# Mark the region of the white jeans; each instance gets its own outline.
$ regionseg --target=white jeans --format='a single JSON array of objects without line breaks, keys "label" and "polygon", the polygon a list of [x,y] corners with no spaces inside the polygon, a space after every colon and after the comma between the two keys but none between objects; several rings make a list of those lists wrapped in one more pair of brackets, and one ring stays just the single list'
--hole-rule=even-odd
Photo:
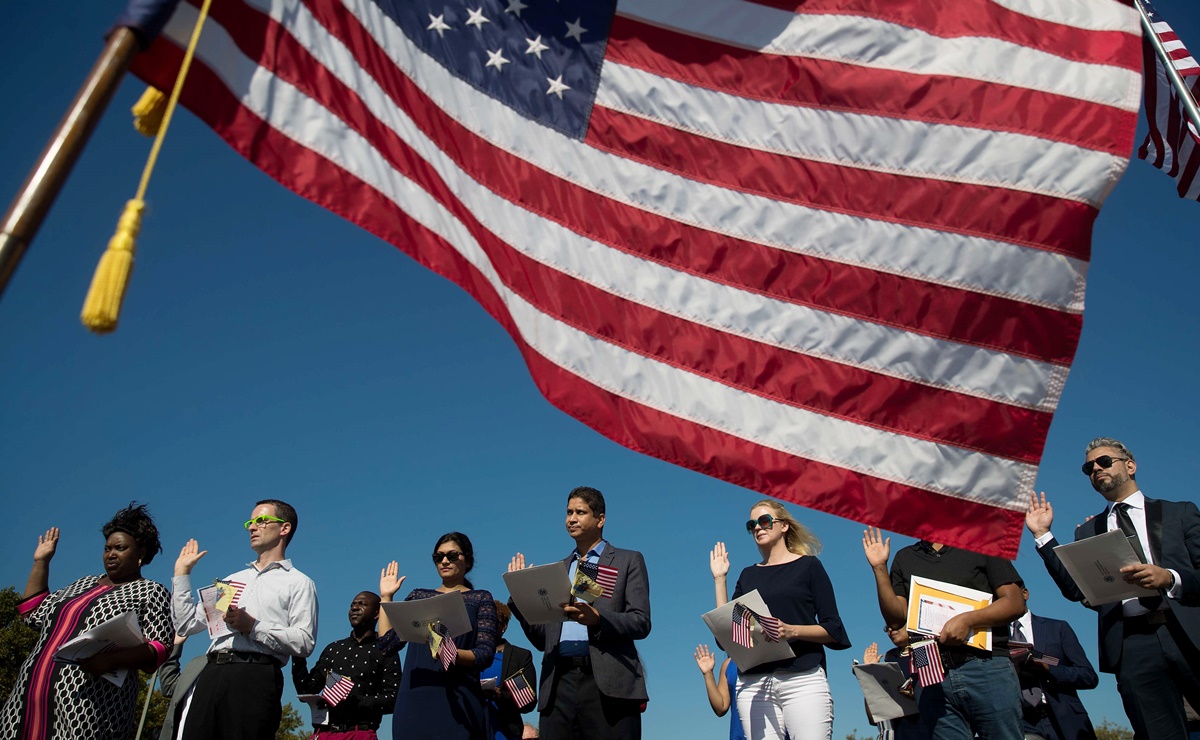
[{"label": "white jeans", "polygon": [[830,740],[832,735],[833,703],[824,670],[820,666],[802,672],[778,671],[767,674],[739,675],[736,690],[736,701],[744,732],[750,740],[781,739],[786,736],[791,740]]}]

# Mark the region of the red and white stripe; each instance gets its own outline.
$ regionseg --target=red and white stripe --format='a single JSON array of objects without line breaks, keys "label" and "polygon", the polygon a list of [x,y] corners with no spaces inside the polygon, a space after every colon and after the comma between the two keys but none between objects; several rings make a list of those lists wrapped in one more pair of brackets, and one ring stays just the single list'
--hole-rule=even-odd
[{"label": "red and white stripe", "polygon": [[[1026,500],[1079,336],[1092,225],[1102,202],[1127,164],[1139,102],[1138,18],[1133,8],[1117,0],[1089,0],[1064,8],[1048,0],[959,0],[933,12],[921,1],[765,0],[622,0],[613,24],[589,130],[583,142],[540,128],[452,75],[410,42],[370,0],[223,0],[214,4],[183,101],[247,158],[291,189],[368,229],[469,291],[514,337],[538,386],[550,401],[622,445],[790,501],[896,531],[1015,557]],[[183,3],[163,36],[134,66],[148,82],[168,88],[196,11]]]},{"label": "red and white stripe", "polygon": [[[1146,39],[1143,52],[1146,75],[1144,97],[1149,131],[1137,155],[1176,180],[1179,197],[1200,201],[1200,129],[1188,116],[1180,97],[1181,93],[1171,82],[1165,65],[1154,49],[1150,39]],[[1200,66],[1168,23],[1156,20],[1151,27],[1160,40],[1174,67],[1182,77],[1194,100],[1200,97]]]}]

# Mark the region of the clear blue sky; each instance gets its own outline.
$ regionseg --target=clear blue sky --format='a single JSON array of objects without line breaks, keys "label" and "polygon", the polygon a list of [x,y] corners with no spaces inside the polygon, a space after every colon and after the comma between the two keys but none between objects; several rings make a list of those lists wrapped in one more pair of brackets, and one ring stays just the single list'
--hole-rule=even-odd
[{"label": "clear blue sky", "polygon": [[[177,117],[152,185],[135,271],[119,332],[100,338],[82,329],[77,316],[95,265],[126,199],[133,194],[150,143],[132,131],[127,111],[143,87],[129,79],[120,92],[0,304],[0,483],[8,513],[0,522],[0,585],[23,587],[37,534],[55,524],[64,534],[51,574],[52,588],[101,569],[99,525],[132,498],[151,504],[167,549],[144,573],[168,584],[175,553],[189,536],[211,551],[196,572],[201,579],[226,575],[251,558],[242,524],[256,498],[281,497],[296,504],[302,520],[291,556],[318,584],[322,608],[318,649],[347,633],[346,610],[354,593],[376,587],[380,565],[395,557],[413,586],[437,584],[427,553],[444,530],[461,529],[476,542],[475,585],[505,595],[500,573],[517,549],[538,564],[565,556],[572,544],[562,527],[567,490],[593,484],[608,495],[610,541],[645,552],[651,575],[654,631],[640,646],[651,682],[646,737],[725,737],[728,722],[710,714],[691,654],[696,643],[713,641],[698,616],[713,604],[706,552],[717,539],[729,543],[735,572],[758,558],[742,526],[757,494],[622,449],[550,406],[536,391],[510,339],[464,292],[366,233],[293,195],[248,165],[187,113]],[[1048,442],[1038,483],[1056,506],[1060,537],[1102,505],[1078,470],[1085,442],[1100,434],[1122,437],[1139,457],[1141,484],[1151,497],[1197,499],[1193,455],[1200,425],[1195,375],[1200,353],[1196,306],[1200,204],[1178,200],[1169,178],[1134,160],[1097,222],[1084,337]],[[11,199],[101,47],[103,33],[121,9],[121,0],[98,0],[69,7],[13,2],[0,29],[0,101],[0,194]],[[795,513],[819,534],[854,649],[829,655],[837,737],[869,730],[848,664],[883,633],[861,547],[861,525],[796,508]],[[1093,660],[1096,642],[1093,613],[1064,601],[1047,578],[1027,536],[1016,564],[1031,588],[1034,612],[1071,621]],[[1194,0],[1158,0],[1155,7],[1200,50],[1200,14]],[[1111,676],[1083,698],[1094,719],[1124,720]]]}]

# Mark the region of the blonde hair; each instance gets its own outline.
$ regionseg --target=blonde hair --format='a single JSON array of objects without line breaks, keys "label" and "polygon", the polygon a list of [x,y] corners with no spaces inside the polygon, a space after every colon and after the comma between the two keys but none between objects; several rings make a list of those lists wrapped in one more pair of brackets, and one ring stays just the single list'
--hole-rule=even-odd
[{"label": "blonde hair", "polygon": [[764,507],[771,509],[775,520],[788,525],[788,530],[785,534],[785,545],[789,552],[803,556],[809,555],[816,556],[821,550],[821,544],[819,538],[810,530],[795,519],[778,501],[771,499],[765,499],[753,505],[751,511],[757,508]]}]

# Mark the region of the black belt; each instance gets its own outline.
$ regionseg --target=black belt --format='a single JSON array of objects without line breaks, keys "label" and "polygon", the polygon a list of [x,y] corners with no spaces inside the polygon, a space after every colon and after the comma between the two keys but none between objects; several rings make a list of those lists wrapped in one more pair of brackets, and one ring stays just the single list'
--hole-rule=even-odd
[{"label": "black belt", "polygon": [[590,656],[558,656],[555,663],[560,666],[572,668],[590,668],[591,665]]},{"label": "black belt", "polygon": [[221,650],[207,654],[207,660],[209,664],[262,664],[280,667],[280,662],[272,656],[262,653]]},{"label": "black belt", "polygon": [[942,649],[941,657],[943,664],[946,668],[957,668],[971,661],[991,656],[971,650],[956,650]]},{"label": "black belt", "polygon": [[1167,611],[1161,610],[1134,616],[1123,617],[1123,624],[1127,628],[1153,629],[1158,627],[1167,623]]},{"label": "black belt", "polygon": [[349,732],[357,730],[377,730],[379,726],[378,723],[362,722],[360,723],[334,724],[317,725],[317,728],[322,731],[338,733]]}]

